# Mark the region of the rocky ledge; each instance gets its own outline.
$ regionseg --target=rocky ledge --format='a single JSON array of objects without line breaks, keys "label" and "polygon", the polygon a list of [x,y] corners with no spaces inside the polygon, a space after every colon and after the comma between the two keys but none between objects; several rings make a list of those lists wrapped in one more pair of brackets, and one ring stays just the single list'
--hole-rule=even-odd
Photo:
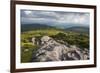
[{"label": "rocky ledge", "polygon": [[55,61],[61,61],[76,60],[88,60],[89,58],[89,50],[86,48],[82,49],[78,47],[75,45],[69,45],[65,44],[67,45],[63,44],[62,44],[56,41],[52,38],[48,36],[44,36],[41,38],[41,42],[40,47],[37,51],[34,52],[32,56],[32,60],[30,61],[35,62],[40,62]]}]

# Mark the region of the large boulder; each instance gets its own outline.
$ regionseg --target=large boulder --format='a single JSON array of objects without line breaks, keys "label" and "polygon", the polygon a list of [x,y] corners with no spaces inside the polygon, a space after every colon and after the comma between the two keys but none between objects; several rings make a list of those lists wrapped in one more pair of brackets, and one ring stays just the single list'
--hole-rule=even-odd
[{"label": "large boulder", "polygon": [[87,49],[83,50],[79,48],[74,45],[66,46],[68,45],[61,44],[57,42],[52,38],[48,36],[43,36],[41,39],[41,44],[42,44],[40,48],[34,53],[33,54],[32,58],[32,62],[40,62],[55,61],[60,61],[75,60],[85,60],[89,59],[89,53]]}]

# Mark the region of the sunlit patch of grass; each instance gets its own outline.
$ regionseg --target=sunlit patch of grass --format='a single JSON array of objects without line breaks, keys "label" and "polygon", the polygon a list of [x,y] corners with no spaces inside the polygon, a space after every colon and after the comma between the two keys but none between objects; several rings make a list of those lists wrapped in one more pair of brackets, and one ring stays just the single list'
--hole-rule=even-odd
[{"label": "sunlit patch of grass", "polygon": [[22,43],[21,46],[21,62],[23,63],[30,62],[31,61],[33,52],[37,50],[38,48],[38,46],[36,45],[31,44],[33,43]]}]

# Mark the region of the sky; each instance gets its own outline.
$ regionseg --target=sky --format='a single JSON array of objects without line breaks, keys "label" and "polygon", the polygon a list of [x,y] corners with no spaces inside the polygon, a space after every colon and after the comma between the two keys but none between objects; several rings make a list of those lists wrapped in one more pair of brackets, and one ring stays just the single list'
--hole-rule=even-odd
[{"label": "sky", "polygon": [[90,14],[86,12],[66,12],[62,11],[64,12],[58,11],[47,11],[43,10],[45,11],[41,10],[21,10],[21,23],[24,24],[28,24],[37,23],[49,25],[53,25],[57,26],[55,25],[64,26],[68,24],[70,24],[75,25],[73,24],[77,25],[75,24],[82,26],[91,24],[90,23]]}]

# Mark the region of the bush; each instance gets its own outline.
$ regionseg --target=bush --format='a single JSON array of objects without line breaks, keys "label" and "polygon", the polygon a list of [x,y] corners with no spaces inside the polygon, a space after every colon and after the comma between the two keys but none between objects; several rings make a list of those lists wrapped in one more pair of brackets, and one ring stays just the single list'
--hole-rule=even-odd
[{"label": "bush", "polygon": [[64,40],[66,38],[66,34],[60,32],[60,33],[57,34],[52,36],[51,37],[58,40]]},{"label": "bush", "polygon": [[68,43],[68,44],[72,45],[76,45],[80,47],[87,48],[89,48],[89,36],[86,34],[76,33],[72,32],[74,33],[69,33],[67,34],[63,33],[59,33],[50,37],[54,38],[56,40],[61,40]]}]

